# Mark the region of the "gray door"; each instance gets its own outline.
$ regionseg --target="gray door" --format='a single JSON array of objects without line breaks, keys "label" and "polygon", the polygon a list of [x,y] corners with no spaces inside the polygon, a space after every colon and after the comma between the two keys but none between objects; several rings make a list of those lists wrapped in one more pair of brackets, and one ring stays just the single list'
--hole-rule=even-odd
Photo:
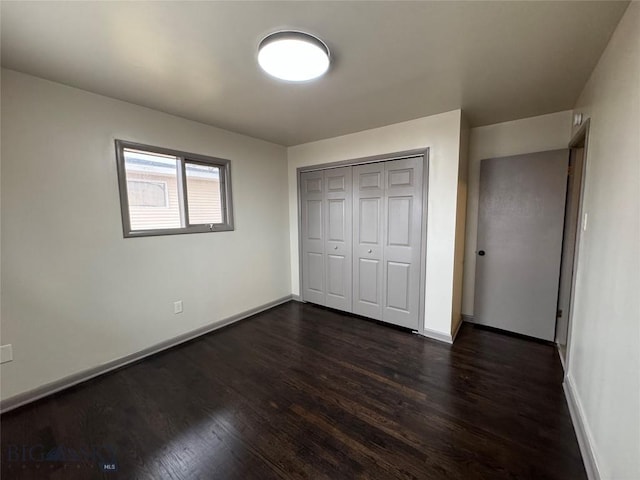
[{"label": "gray door", "polygon": [[562,245],[568,158],[567,149],[547,152],[483,160],[481,164],[474,313],[474,319],[478,323],[550,341],[554,339],[560,263]]},{"label": "gray door", "polygon": [[325,198],[325,253],[325,278],[326,290],[325,305],[334,308],[349,312],[352,311],[352,174],[352,167],[345,167],[324,170]]},{"label": "gray door", "polygon": [[324,194],[325,184],[323,171],[301,172],[300,181],[301,202],[302,260],[302,298],[306,301],[325,305],[325,263],[324,259],[325,251],[324,202]]},{"label": "gray door", "polygon": [[422,218],[422,178],[423,158],[419,157],[385,162],[384,167],[385,190],[383,224],[384,239],[383,266],[383,321],[414,329],[418,329],[419,320],[420,272]]},{"label": "gray door", "polygon": [[353,312],[382,321],[383,297],[383,212],[385,191],[384,186],[384,163],[372,163],[353,167]]}]

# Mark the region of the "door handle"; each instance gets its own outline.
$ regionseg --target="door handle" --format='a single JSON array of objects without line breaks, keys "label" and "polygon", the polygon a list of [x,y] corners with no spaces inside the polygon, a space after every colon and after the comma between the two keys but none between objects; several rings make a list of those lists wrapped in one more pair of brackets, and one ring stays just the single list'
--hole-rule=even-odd
[{"label": "door handle", "polygon": [[485,251],[484,250],[480,250],[478,253],[479,256],[483,256],[485,255]]},{"label": "door handle", "polygon": [[372,253],[372,249],[368,249],[368,253],[371,254]]},{"label": "door handle", "polygon": [[338,246],[334,246],[334,250],[337,250],[338,248]]}]

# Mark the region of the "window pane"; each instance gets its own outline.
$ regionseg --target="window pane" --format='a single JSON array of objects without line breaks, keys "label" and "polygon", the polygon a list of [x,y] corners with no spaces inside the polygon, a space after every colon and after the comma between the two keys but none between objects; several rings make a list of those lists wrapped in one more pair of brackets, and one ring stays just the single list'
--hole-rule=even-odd
[{"label": "window pane", "polygon": [[185,166],[186,173],[189,222],[191,224],[223,223],[222,204],[220,177],[220,168],[218,167],[189,163],[187,162]]},{"label": "window pane", "polygon": [[144,180],[128,180],[128,190],[129,206],[169,207],[168,201],[167,188],[166,182],[156,182]]},{"label": "window pane", "polygon": [[142,230],[176,228],[181,228],[181,218],[178,191],[178,159],[175,157],[138,151],[130,149],[124,149],[125,166],[129,204],[130,221],[132,230]]}]

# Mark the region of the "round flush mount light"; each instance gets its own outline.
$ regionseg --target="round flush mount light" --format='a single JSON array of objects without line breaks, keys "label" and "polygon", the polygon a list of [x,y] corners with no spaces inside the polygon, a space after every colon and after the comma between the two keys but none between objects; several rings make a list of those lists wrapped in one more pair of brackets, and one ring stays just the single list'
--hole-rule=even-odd
[{"label": "round flush mount light", "polygon": [[296,31],[279,31],[266,36],[260,43],[258,49],[258,63],[265,72],[279,79],[295,82],[302,82],[314,79],[321,76],[328,70],[330,62],[330,54],[327,45],[316,37],[307,33]]}]

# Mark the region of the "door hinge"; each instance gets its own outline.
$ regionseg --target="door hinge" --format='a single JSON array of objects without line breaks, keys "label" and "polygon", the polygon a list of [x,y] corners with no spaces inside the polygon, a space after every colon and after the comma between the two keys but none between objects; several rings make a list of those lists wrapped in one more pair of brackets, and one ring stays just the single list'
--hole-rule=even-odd
[{"label": "door hinge", "polygon": [[560,309],[558,310],[557,311],[557,318],[562,318],[563,311]]},{"label": "door hinge", "polygon": [[573,165],[569,165],[567,171],[568,176],[571,176],[573,173]]}]

